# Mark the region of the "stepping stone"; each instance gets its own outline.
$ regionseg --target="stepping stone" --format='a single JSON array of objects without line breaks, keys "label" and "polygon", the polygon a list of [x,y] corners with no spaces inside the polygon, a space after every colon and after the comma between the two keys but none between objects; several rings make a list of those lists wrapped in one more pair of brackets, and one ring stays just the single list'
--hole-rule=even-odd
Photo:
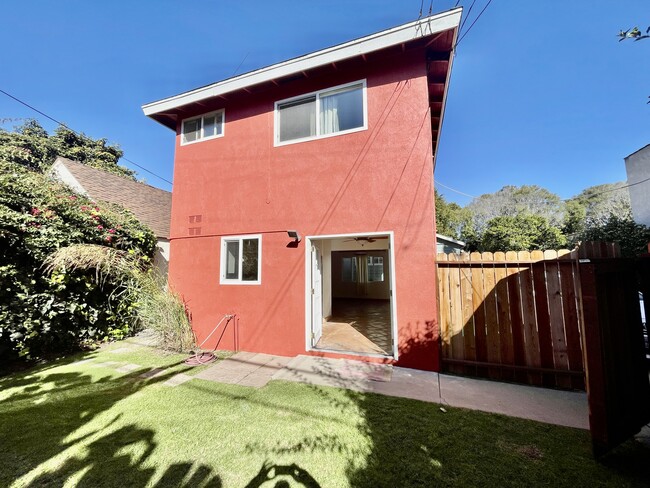
[{"label": "stepping stone", "polygon": [[119,372],[130,372],[141,368],[142,366],[137,364],[131,363],[120,367],[116,369]]},{"label": "stepping stone", "polygon": [[106,351],[107,352],[113,354],[120,354],[134,351],[137,348],[129,347],[121,347],[119,348],[118,348]]},{"label": "stepping stone", "polygon": [[164,385],[174,387],[193,379],[193,376],[191,376],[181,373],[180,373],[167,380],[164,384],[163,382]]},{"label": "stepping stone", "polygon": [[140,378],[149,379],[155,378],[165,374],[165,369],[159,368],[153,368],[151,370],[139,375]]}]

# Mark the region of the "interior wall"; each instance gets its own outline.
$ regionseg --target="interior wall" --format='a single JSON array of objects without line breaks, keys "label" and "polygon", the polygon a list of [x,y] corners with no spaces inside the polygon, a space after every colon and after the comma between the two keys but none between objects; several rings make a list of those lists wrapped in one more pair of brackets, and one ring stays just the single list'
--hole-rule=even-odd
[{"label": "interior wall", "polygon": [[[359,251],[335,251],[331,253],[331,293],[333,298],[355,298],[378,299],[390,299],[390,279],[388,257],[388,252],[384,250],[369,250],[360,255]],[[384,281],[355,283],[342,281],[342,262],[344,257],[358,257],[374,256],[383,257],[384,275]]]}]

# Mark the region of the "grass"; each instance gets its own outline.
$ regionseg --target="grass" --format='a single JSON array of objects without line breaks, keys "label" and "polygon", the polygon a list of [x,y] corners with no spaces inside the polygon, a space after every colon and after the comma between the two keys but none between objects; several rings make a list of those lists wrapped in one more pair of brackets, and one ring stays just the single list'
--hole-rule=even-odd
[{"label": "grass", "polygon": [[[650,451],[632,440],[597,464],[592,458],[588,432],[449,407],[444,414],[435,404],[280,381],[272,382],[262,389],[226,385],[195,379],[173,388],[163,382],[178,372],[196,373],[182,364],[183,356],[131,345],[132,351],[112,352],[127,345],[123,343],[0,379],[0,486],[86,486],[90,487],[169,486],[249,487],[274,486],[340,487],[535,486],[648,486]],[[112,367],[95,365],[107,361],[140,364],[143,369],[121,374]],[[138,379],[138,374],[153,367],[167,368],[165,376],[148,380]],[[78,365],[77,360],[89,358],[93,361]]]}]

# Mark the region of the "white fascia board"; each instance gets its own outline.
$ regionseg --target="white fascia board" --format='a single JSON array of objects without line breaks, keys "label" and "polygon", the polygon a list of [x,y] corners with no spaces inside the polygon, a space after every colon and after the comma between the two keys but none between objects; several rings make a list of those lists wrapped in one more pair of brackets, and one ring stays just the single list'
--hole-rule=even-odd
[{"label": "white fascia board", "polygon": [[145,115],[149,116],[181,107],[193,103],[303,71],[309,70],[320,66],[369,53],[388,47],[431,35],[458,27],[461,19],[462,8],[457,8],[450,11],[422,18],[412,22],[319,51],[250,72],[181,94],[143,105],[142,108]]}]

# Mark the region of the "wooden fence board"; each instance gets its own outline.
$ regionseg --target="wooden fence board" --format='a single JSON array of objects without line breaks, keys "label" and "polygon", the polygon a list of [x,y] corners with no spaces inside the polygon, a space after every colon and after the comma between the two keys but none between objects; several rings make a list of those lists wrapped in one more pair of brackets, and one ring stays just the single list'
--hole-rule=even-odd
[{"label": "wooden fence board", "polygon": [[[500,355],[499,346],[497,303],[495,269],[494,265],[484,265],[483,269],[485,280],[484,285],[485,299],[484,297],[485,307],[486,330],[487,358],[488,362],[496,365],[500,363]],[[500,378],[500,369],[492,367],[488,369],[488,377],[496,379]],[[492,261],[493,257],[492,253],[482,253],[482,259],[486,261]]]},{"label": "wooden fence board", "polygon": [[[484,299],[485,295],[484,284],[484,273],[481,267],[472,266],[470,270],[472,278],[472,304],[474,311],[474,328],[476,351],[476,360],[483,363],[487,362],[486,316]],[[476,372],[478,376],[487,376],[487,368],[478,366]],[[481,253],[471,253],[470,258],[472,262],[481,261]]]},{"label": "wooden fence board", "polygon": [[[514,357],[510,311],[510,307],[508,294],[507,267],[499,266],[495,270],[497,305],[499,340],[500,363],[506,365],[514,365]],[[508,381],[514,380],[514,372],[509,369],[501,369],[501,379]],[[505,253],[501,252],[496,252],[494,256],[495,261],[502,262],[506,261]]]},{"label": "wooden fence board", "polygon": [[[517,253],[506,253],[506,261],[513,262],[514,266],[508,268],[508,274],[507,278],[510,309],[509,311],[510,315],[512,334],[513,356],[514,364],[518,366],[526,366],[526,361],[524,335],[524,323],[522,315],[522,309],[519,278],[522,268],[519,267],[517,261]],[[527,383],[527,375],[525,371],[519,370],[514,370],[514,380],[521,383]]]},{"label": "wooden fence board", "polygon": [[585,251],[574,250],[492,253],[438,254],[439,307],[442,344],[442,363],[445,370],[453,373],[479,376],[543,386],[570,388],[584,388],[578,297],[576,291],[576,269],[579,252],[586,255],[609,253],[617,251],[594,244]]},{"label": "wooden fence board", "polygon": [[[464,351],[461,359],[476,361],[476,350],[474,326],[473,292],[472,287],[472,275],[470,269],[459,268],[462,305],[462,315]],[[471,375],[476,375],[476,368],[467,366],[464,371]]]},{"label": "wooden fence board", "polygon": [[[565,329],[560,278],[559,265],[558,261],[545,261],[549,305],[550,327],[552,343],[554,368],[557,370],[569,370],[569,365],[565,333]],[[571,388],[571,380],[567,375],[558,374],[556,378],[556,384],[561,387],[566,389]],[[558,255],[550,256],[545,253],[545,258],[555,259]]]},{"label": "wooden fence board", "polygon": [[[578,307],[576,290],[577,286],[577,272],[575,263],[572,261],[561,262],[559,266],[562,296],[562,300],[566,339],[568,363],[569,370],[580,371],[584,369],[581,343],[580,332],[580,316],[578,312]],[[583,390],[585,387],[584,378],[575,376],[571,376],[571,388]]]},{"label": "wooden fence board", "polygon": [[[463,329],[464,324],[463,320],[461,291],[460,286],[460,268],[456,267],[449,270],[450,296],[450,310],[451,326],[450,335],[451,357],[454,359],[463,359],[464,350]],[[463,373],[463,367],[454,365],[450,368],[450,372],[461,374]],[[452,253],[449,257],[449,261],[456,261],[457,257]]]}]

